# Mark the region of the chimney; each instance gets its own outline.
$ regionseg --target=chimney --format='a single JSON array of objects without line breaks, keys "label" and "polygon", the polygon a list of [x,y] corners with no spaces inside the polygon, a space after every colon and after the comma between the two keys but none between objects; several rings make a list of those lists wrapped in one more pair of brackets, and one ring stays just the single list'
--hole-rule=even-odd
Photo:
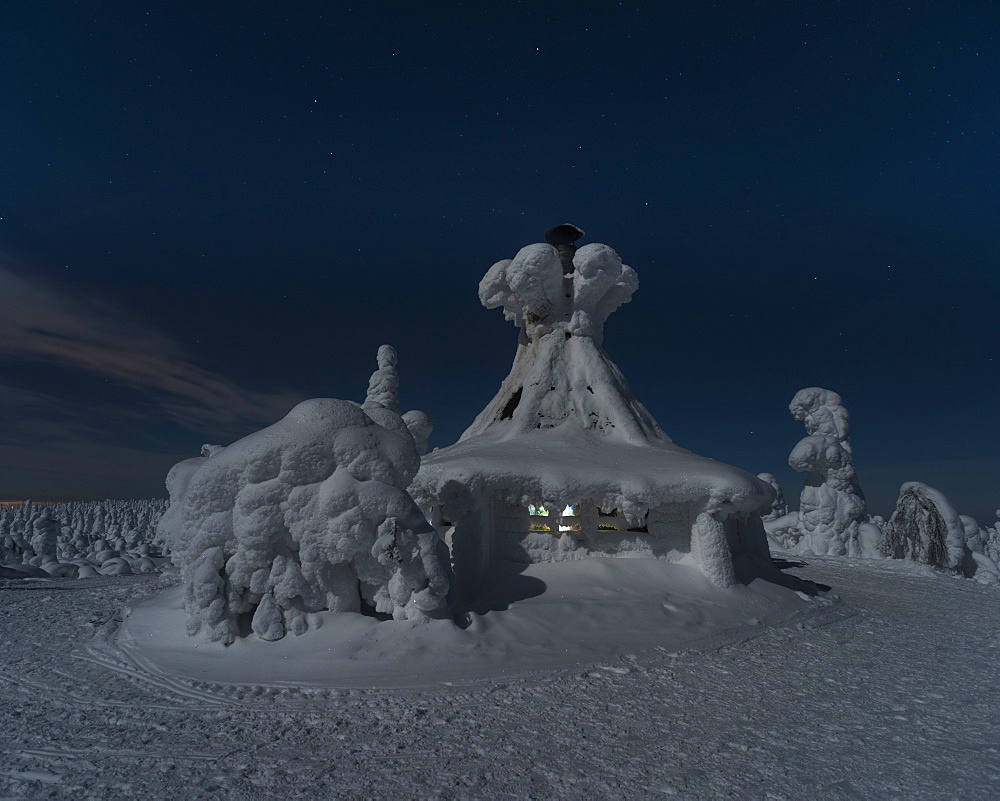
[{"label": "chimney", "polygon": [[565,222],[548,230],[545,234],[545,241],[558,249],[564,276],[570,274],[574,271],[573,258],[577,248],[574,242],[584,236],[585,232],[574,225]]}]

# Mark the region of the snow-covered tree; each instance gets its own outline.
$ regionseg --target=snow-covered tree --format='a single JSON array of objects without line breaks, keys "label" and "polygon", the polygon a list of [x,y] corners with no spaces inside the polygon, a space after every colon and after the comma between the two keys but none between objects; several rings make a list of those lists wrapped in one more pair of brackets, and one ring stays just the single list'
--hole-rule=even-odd
[{"label": "snow-covered tree", "polygon": [[901,487],[895,511],[884,530],[882,540],[882,552],[886,557],[911,560],[919,563],[947,569],[958,569],[961,565],[965,551],[966,530],[962,520],[943,493],[921,482],[906,482]]},{"label": "snow-covered tree", "polygon": [[975,548],[971,548],[972,556],[978,567],[976,574],[976,578],[986,578],[992,583],[1000,583],[1000,509],[996,513],[998,519],[993,526],[980,529]]},{"label": "snow-covered tree", "polygon": [[299,404],[281,421],[206,456],[177,464],[166,478],[172,505],[161,520],[159,532],[184,570],[189,633],[230,644],[238,635],[242,618],[261,639],[274,640],[308,630],[307,614],[318,611],[361,612],[364,604],[397,619],[419,619],[446,615],[448,550],[406,492],[421,459],[396,401],[395,351],[384,345],[364,405],[333,399],[313,399]]},{"label": "snow-covered tree", "polygon": [[870,559],[879,559],[884,557],[881,545],[883,533],[883,527],[874,519],[861,522],[858,527],[857,546],[856,552],[852,552],[853,556]]},{"label": "snow-covered tree", "polygon": [[426,453],[429,439],[433,429],[433,424],[429,416],[424,412],[417,410],[411,410],[402,415],[402,418],[413,438],[419,454],[422,456]]},{"label": "snow-covered tree", "polygon": [[989,556],[995,562],[1000,563],[1000,510],[996,510],[997,519],[993,527],[985,528],[983,534],[983,552]]},{"label": "snow-covered tree", "polygon": [[1,512],[0,515],[0,565],[14,559],[15,555],[19,555],[20,551],[10,533],[10,523]]},{"label": "snow-covered tree", "polygon": [[[58,577],[99,575],[98,571],[122,573],[130,569],[141,572],[155,572],[165,563],[155,539],[155,526],[167,503],[158,499],[110,500],[39,505],[28,502],[18,507],[0,508],[0,563],[8,569],[9,577]],[[94,528],[104,529],[104,521],[114,528],[128,532],[127,538],[119,538],[120,547],[113,548],[95,534]],[[104,564],[109,559],[117,560],[117,566]]]},{"label": "snow-covered tree", "polygon": [[795,470],[809,474],[800,497],[799,524],[802,535],[798,548],[800,552],[822,555],[861,555],[857,537],[860,523],[866,519],[866,503],[853,465],[849,429],[849,415],[838,393],[826,389],[811,387],[798,391],[788,407],[795,419],[803,421],[808,435],[797,444],[789,456],[789,464]]},{"label": "snow-covered tree", "polygon": [[48,509],[44,508],[34,520],[32,526],[31,547],[36,555],[42,557],[44,562],[57,561],[57,546],[60,529],[59,523],[54,519]]},{"label": "snow-covered tree", "polygon": [[783,494],[781,486],[777,478],[772,473],[764,472],[757,475],[758,478],[771,486],[775,493],[774,498],[762,515],[763,521],[772,521],[782,517],[788,514],[788,507]]}]

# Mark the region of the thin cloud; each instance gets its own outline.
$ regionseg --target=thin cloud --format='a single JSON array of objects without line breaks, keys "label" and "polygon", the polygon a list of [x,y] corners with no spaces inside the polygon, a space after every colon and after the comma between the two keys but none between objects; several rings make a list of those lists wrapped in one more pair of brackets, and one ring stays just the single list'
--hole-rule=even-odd
[{"label": "thin cloud", "polygon": [[66,443],[48,447],[22,447],[0,444],[0,493],[7,498],[61,501],[110,498],[162,497],[166,496],[164,480],[170,467],[180,459],[193,456],[198,453],[179,454],[161,453],[89,442],[80,444]]},{"label": "thin cloud", "polygon": [[196,366],[173,341],[124,313],[85,298],[74,298],[24,278],[0,265],[0,360],[41,363],[82,371],[146,393],[156,402],[166,417],[189,429],[222,424],[227,426],[241,421],[272,422],[284,415],[302,397],[289,393],[264,393],[245,390],[225,378]]}]

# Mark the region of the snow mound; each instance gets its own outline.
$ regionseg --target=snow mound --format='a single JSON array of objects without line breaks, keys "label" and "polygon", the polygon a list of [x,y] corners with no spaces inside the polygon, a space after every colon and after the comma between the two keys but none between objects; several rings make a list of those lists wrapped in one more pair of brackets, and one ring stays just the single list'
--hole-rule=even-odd
[{"label": "snow mound", "polygon": [[180,462],[167,475],[171,504],[158,529],[170,546],[174,561],[183,567],[188,633],[231,644],[247,628],[264,640],[279,640],[287,633],[301,634],[310,628],[309,615],[318,611],[359,612],[366,608],[402,620],[444,616],[448,589],[447,558],[439,539],[405,491],[419,467],[419,454],[396,401],[395,351],[384,345],[364,404],[332,399],[312,399],[299,404],[282,420],[205,457]]}]

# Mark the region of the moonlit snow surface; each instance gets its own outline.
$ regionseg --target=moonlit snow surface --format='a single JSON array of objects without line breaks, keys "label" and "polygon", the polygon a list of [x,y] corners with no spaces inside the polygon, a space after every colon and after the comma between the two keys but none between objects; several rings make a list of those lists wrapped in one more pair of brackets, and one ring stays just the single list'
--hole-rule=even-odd
[{"label": "moonlit snow surface", "polygon": [[759,579],[747,587],[720,588],[694,567],[645,558],[599,558],[558,563],[497,566],[485,582],[489,589],[476,599],[463,630],[449,621],[380,621],[357,613],[329,612],[311,616],[312,637],[268,642],[252,634],[228,646],[184,635],[183,595],[177,587],[134,605],[118,641],[131,657],[165,674],[212,682],[345,688],[411,687],[536,675],[538,671],[568,668],[629,653],[639,658],[757,635],[764,627],[809,618],[820,610],[836,606],[836,598],[815,595],[815,585],[798,581],[793,589]]},{"label": "moonlit snow surface", "polygon": [[768,628],[753,638],[730,637],[727,645],[633,658],[627,653],[571,669],[536,673],[533,678],[403,690],[334,690],[292,686],[225,685],[172,678],[139,666],[112,643],[118,611],[177,579],[159,575],[0,582],[0,733],[0,796],[18,798],[318,798],[643,798],[993,799],[1000,780],[1000,685],[998,681],[1000,594],[996,589],[903,561],[808,557],[808,564],[784,572],[830,585],[843,602],[797,625]]}]

